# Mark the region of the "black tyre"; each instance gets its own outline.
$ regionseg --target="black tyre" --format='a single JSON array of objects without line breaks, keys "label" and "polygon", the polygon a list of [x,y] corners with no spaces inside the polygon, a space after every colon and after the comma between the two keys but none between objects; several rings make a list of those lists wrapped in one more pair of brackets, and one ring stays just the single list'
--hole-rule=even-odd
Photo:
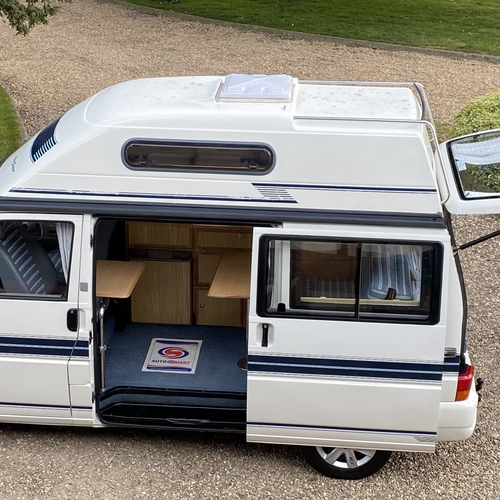
[{"label": "black tyre", "polygon": [[391,451],[384,451],[321,447],[302,447],[303,453],[308,463],[320,473],[332,478],[353,480],[365,478],[379,471],[387,462],[391,455]]}]

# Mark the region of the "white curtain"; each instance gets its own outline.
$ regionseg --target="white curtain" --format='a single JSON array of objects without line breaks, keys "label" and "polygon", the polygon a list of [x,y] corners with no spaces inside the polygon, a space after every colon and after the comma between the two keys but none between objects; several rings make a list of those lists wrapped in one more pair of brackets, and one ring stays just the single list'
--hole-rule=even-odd
[{"label": "white curtain", "polygon": [[73,225],[70,223],[56,223],[56,230],[58,238],[61,260],[63,271],[64,277],[67,284],[68,282],[68,274],[71,255],[72,237],[73,229]]},{"label": "white curtain", "polygon": [[412,290],[413,300],[420,301],[421,286],[422,264],[422,252],[421,247],[413,246],[405,246],[405,252],[410,268],[411,273],[413,278],[412,283]]}]

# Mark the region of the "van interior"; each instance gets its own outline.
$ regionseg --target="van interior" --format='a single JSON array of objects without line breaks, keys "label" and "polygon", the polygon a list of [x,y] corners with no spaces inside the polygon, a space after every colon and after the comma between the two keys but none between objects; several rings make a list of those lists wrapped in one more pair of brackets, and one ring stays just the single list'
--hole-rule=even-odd
[{"label": "van interior", "polygon": [[[98,410],[102,421],[128,425],[146,425],[150,427],[180,427],[224,431],[244,431],[246,419],[246,321],[249,290],[252,226],[214,225],[147,221],[100,219],[96,225],[94,250],[99,281],[99,269],[112,262],[141,263],[141,274],[128,297],[106,297],[99,294],[120,295],[96,289],[96,329],[100,334],[97,369],[99,373]],[[194,349],[195,355],[185,353],[189,346]]]}]

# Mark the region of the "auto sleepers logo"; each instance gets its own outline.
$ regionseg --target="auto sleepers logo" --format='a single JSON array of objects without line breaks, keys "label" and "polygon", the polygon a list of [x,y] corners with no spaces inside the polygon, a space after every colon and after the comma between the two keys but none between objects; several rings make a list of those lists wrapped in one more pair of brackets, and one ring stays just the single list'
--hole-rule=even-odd
[{"label": "auto sleepers logo", "polygon": [[196,367],[202,344],[202,340],[174,339],[156,338],[151,341],[149,350],[143,365],[142,371],[157,372],[182,373],[195,373]]},{"label": "auto sleepers logo", "polygon": [[185,357],[189,355],[189,350],[173,347],[166,347],[159,350],[158,349],[158,354],[163,357],[170,359],[177,359]]}]

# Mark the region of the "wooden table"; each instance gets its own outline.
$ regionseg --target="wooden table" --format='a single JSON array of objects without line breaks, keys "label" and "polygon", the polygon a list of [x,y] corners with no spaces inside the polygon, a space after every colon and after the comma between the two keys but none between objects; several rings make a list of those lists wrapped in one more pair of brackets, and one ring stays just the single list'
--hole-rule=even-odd
[{"label": "wooden table", "polygon": [[[101,260],[97,260],[96,267],[96,297],[102,297],[100,317],[100,346],[101,356],[100,360],[101,366],[101,391],[105,390],[105,352],[107,348],[104,342],[104,313],[106,306],[103,304],[110,301],[108,299],[125,299],[130,297],[134,288],[141,276],[145,268],[145,264],[141,262]],[[128,315],[126,309],[125,301],[119,301],[119,312],[116,319],[115,331],[124,332],[128,319]]]},{"label": "wooden table", "polygon": [[129,297],[142,274],[145,268],[145,263],[137,261],[122,261],[98,260],[96,271],[96,295],[99,297],[124,299]]},{"label": "wooden table", "polygon": [[248,299],[250,295],[251,252],[241,251],[235,251],[233,252],[227,252],[223,253],[220,260],[214,277],[208,293],[208,297],[227,298],[239,298]]}]

